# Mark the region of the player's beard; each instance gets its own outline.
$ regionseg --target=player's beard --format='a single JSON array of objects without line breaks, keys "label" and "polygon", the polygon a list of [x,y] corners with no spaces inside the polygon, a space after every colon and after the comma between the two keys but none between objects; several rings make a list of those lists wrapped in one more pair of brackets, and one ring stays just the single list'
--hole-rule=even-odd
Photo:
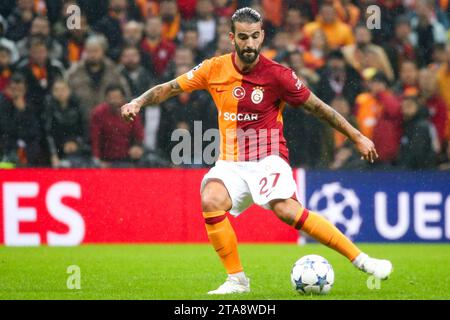
[{"label": "player's beard", "polygon": [[[235,49],[237,54],[242,61],[246,64],[251,64],[258,58],[261,48],[253,49],[241,50],[237,44],[235,44]],[[246,53],[254,53],[251,55],[246,55]]]}]

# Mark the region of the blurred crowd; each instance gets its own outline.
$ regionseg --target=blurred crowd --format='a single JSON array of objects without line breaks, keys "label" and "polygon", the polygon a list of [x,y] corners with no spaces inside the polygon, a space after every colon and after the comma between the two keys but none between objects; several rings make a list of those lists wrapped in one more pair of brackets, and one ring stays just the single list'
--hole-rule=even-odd
[{"label": "blurred crowd", "polygon": [[0,167],[159,167],[174,166],[170,160],[173,147],[177,142],[171,141],[172,132],[180,127],[194,133],[194,121],[201,121],[201,131],[217,127],[217,109],[207,92],[184,93],[157,106],[144,109],[137,120],[129,124],[120,119],[120,106],[155,85],[171,79],[186,72],[206,58],[234,51],[229,39],[230,17],[237,8],[250,6],[262,13],[266,37],[262,54],[292,68],[317,95],[343,115],[364,134],[374,141],[380,158],[374,165],[363,162],[348,139],[302,109],[286,108],[284,114],[284,127],[290,153],[291,165],[316,169],[450,169],[450,5],[448,0],[365,0],[359,1],[339,0],[97,0],[1,0],[0,9]]}]

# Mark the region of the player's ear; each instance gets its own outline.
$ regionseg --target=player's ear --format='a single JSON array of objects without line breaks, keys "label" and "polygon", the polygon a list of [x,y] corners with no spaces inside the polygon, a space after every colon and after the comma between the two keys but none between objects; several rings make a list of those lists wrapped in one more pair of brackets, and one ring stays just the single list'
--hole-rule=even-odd
[{"label": "player's ear", "polygon": [[229,37],[231,41],[233,46],[235,46],[235,36],[233,32],[229,32]]}]

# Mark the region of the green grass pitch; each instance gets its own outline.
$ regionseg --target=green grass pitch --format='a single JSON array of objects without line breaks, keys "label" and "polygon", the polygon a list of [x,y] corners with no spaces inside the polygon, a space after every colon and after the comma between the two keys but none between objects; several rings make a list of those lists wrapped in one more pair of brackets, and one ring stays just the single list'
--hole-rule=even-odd
[{"label": "green grass pitch", "polygon": [[[357,270],[347,260],[331,250],[319,244],[312,244],[301,247],[295,245],[279,244],[240,244],[241,259],[247,274],[251,280],[252,292],[247,294],[214,297],[206,295],[207,291],[214,289],[224,281],[225,273],[213,249],[208,244],[171,244],[167,245],[86,245],[78,247],[46,247],[26,248],[0,247],[0,299],[188,299],[298,299],[402,299],[450,299],[450,245],[444,244],[431,245],[405,244],[360,244],[363,250],[373,256],[390,259],[394,266],[394,271],[389,280],[381,282],[380,289],[369,289],[367,285],[367,275]],[[290,271],[293,264],[297,259],[306,254],[318,254],[327,258],[335,270],[335,285],[328,296],[304,296],[297,294],[290,286]],[[67,267],[76,264],[80,269],[81,289],[67,289]]]}]

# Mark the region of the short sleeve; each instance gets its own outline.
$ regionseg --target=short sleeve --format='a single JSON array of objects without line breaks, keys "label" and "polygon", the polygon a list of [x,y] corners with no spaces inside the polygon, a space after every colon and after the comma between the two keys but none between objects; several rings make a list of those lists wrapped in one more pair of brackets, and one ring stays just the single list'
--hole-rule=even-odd
[{"label": "short sleeve", "polygon": [[310,95],[310,91],[305,85],[298,77],[295,72],[291,69],[287,68],[283,68],[278,74],[279,85],[281,94],[281,98],[290,105],[294,107],[300,106],[306,102]]},{"label": "short sleeve", "polygon": [[195,90],[200,90],[207,89],[208,85],[209,76],[211,68],[212,63],[210,59],[209,60],[205,60],[201,63],[188,72],[176,78],[176,80],[180,86],[183,91],[187,92],[191,92]]}]

